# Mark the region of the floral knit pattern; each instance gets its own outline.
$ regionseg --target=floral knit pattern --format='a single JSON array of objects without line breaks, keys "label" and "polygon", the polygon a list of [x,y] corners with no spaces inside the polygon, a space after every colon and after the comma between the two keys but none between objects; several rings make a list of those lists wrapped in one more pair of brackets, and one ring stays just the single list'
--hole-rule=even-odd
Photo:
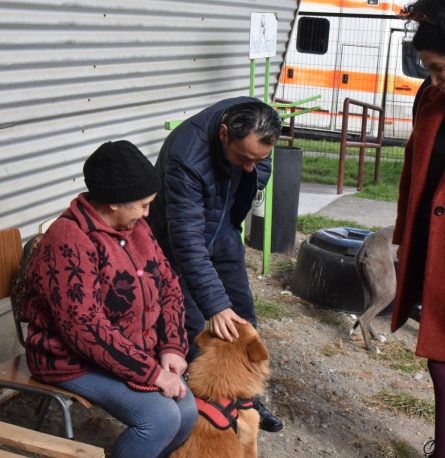
[{"label": "floral knit pattern", "polygon": [[182,294],[177,280],[145,221],[139,221],[131,231],[119,232],[108,227],[99,217],[84,196],[80,195],[65,213],[50,228],[39,244],[27,272],[28,281],[32,284],[32,293],[26,310],[30,321],[27,343],[27,359],[32,373],[43,381],[52,382],[68,380],[84,374],[94,366],[99,366],[126,381],[149,385],[155,381],[160,372],[159,357],[162,353],[175,353],[185,357],[187,347]]}]

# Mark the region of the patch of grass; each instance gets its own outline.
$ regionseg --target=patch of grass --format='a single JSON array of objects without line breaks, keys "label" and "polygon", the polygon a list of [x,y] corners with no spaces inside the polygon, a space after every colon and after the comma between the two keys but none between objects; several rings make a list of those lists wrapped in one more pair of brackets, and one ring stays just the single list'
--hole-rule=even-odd
[{"label": "patch of grass", "polygon": [[257,316],[265,319],[273,319],[277,320],[281,318],[282,314],[281,313],[281,309],[280,304],[274,301],[265,301],[256,297],[255,302],[255,308]]},{"label": "patch of grass", "polygon": [[[382,161],[380,169],[380,181],[378,185],[373,185],[374,165],[374,161],[366,161],[365,166],[364,190],[356,196],[360,197],[388,201],[396,201],[398,194],[398,188],[403,161]],[[338,158],[333,158],[321,156],[305,156],[303,166],[302,181],[307,182],[336,185],[338,180]],[[357,185],[358,167],[358,161],[355,159],[346,159],[345,164],[344,185],[353,187]]]},{"label": "patch of grass", "polygon": [[331,357],[336,355],[338,354],[342,354],[342,355],[346,354],[343,348],[343,342],[341,338],[339,340],[333,343],[326,344],[321,348],[320,352],[325,356]]},{"label": "patch of grass", "polygon": [[309,215],[303,215],[298,217],[297,226],[297,230],[305,234],[311,234],[317,230],[322,229],[336,227],[353,227],[357,228],[373,230],[374,231],[381,228],[376,226],[370,228],[359,224],[353,221],[344,220],[338,219],[334,219],[317,215],[307,214]]},{"label": "patch of grass", "polygon": [[275,262],[272,267],[272,272],[274,275],[281,276],[287,275],[288,273],[293,271],[296,263],[296,261],[291,259],[286,258]]},{"label": "patch of grass", "polygon": [[394,458],[411,458],[418,455],[416,449],[406,442],[401,440],[397,440],[399,441],[391,441],[390,446],[394,454],[393,453]]},{"label": "patch of grass", "polygon": [[392,202],[397,201],[398,195],[398,187],[381,181],[380,183],[376,185],[372,184],[366,185],[363,190],[355,194],[354,193],[354,197],[360,198],[364,198],[381,201]]},{"label": "patch of grass", "polygon": [[[306,151],[325,153],[338,155],[340,150],[340,143],[335,141],[323,140],[318,139],[314,140],[310,139],[297,139],[294,146],[301,148]],[[403,159],[404,155],[404,147],[400,146],[383,146],[380,157],[388,159]],[[353,148],[347,148],[347,155],[359,155],[359,148]],[[365,151],[365,155],[375,157],[375,148],[367,148]],[[287,142],[283,142],[284,145],[287,145]]]},{"label": "patch of grass", "polygon": [[264,319],[269,319],[278,320],[285,317],[296,317],[297,315],[295,308],[292,304],[283,304],[276,301],[270,300],[265,300],[256,296],[254,297],[256,314],[259,318]]},{"label": "patch of grass", "polygon": [[390,368],[404,372],[408,374],[414,374],[420,371],[427,371],[427,360],[418,357],[400,341],[395,341],[390,344],[385,345],[382,349],[382,352],[378,354],[372,353],[371,356],[379,360],[388,361]]},{"label": "patch of grass", "polygon": [[394,392],[382,391],[377,396],[379,401],[387,408],[395,412],[401,412],[409,416],[415,416],[421,418],[430,423],[434,423],[435,410],[434,401],[421,400],[408,393],[402,392]]},{"label": "patch of grass", "polygon": [[282,287],[290,284],[292,279],[294,270],[295,270],[296,260],[285,258],[287,259],[282,259],[273,263],[271,269],[271,276],[281,281]]},{"label": "patch of grass", "polygon": [[390,458],[412,458],[421,456],[416,449],[406,442],[402,440],[395,440],[388,442],[382,442],[378,445],[378,449],[383,452],[385,457]]}]

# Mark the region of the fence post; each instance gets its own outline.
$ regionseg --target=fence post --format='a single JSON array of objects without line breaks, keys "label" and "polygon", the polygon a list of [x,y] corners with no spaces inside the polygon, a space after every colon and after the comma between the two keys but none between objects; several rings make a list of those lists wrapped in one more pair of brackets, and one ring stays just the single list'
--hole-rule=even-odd
[{"label": "fence post", "polygon": [[[365,147],[360,145],[359,154],[358,176],[357,181],[357,190],[361,191],[363,187],[364,181],[364,173],[365,151]],[[367,125],[368,109],[365,105],[363,108],[362,116],[361,135],[360,139],[362,144],[366,144],[366,133]]]},{"label": "fence post", "polygon": [[[346,155],[346,148],[351,146],[354,147],[359,147],[359,162],[358,167],[357,190],[362,190],[364,182],[364,172],[366,148],[376,148],[374,178],[374,185],[379,181],[381,152],[383,136],[384,122],[384,108],[366,103],[346,98],[344,102],[341,139],[340,146],[339,169],[338,173],[337,194],[343,193],[345,163]],[[350,104],[356,105],[363,108],[360,141],[358,142],[347,140],[349,111]],[[378,136],[376,142],[367,142],[366,137],[368,114],[368,110],[373,110],[379,112]]]},{"label": "fence post", "polygon": [[343,190],[344,176],[345,162],[346,152],[347,134],[348,126],[349,104],[349,98],[346,98],[344,102],[343,108],[343,112],[342,127],[340,149],[339,166],[338,173],[337,194],[342,194]]}]

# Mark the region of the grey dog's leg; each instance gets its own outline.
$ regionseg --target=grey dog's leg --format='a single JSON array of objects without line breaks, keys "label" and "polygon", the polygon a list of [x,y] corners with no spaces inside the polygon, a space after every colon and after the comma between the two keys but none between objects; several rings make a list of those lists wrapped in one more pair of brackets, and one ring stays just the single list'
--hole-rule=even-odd
[{"label": "grey dog's leg", "polygon": [[381,334],[380,334],[375,330],[371,324],[369,324],[369,330],[371,335],[374,340],[377,340],[382,343],[386,342],[386,337]]},{"label": "grey dog's leg", "polygon": [[365,346],[367,349],[377,353],[379,352],[379,349],[371,343],[370,336],[368,328],[368,326],[366,323],[362,323],[362,321],[360,318],[360,326],[364,340],[365,344]]},{"label": "grey dog's leg", "polygon": [[371,343],[370,338],[370,334],[375,339],[381,341],[380,336],[372,327],[371,324],[372,321],[381,311],[385,309],[389,302],[388,303],[387,295],[379,300],[371,303],[371,304],[359,319],[360,325],[364,339],[366,348],[374,352],[378,353],[380,350],[376,346]]}]

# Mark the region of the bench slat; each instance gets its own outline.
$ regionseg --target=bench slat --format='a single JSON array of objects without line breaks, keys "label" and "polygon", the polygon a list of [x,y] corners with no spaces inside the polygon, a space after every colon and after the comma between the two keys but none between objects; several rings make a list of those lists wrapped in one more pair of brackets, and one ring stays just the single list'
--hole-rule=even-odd
[{"label": "bench slat", "polygon": [[25,455],[19,455],[15,453],[8,451],[4,450],[0,450],[0,458],[13,458],[22,457]]},{"label": "bench slat", "polygon": [[103,449],[98,447],[75,441],[55,436],[21,427],[0,421],[0,444],[34,453],[39,453],[49,457],[60,458],[104,458],[105,454]]}]

